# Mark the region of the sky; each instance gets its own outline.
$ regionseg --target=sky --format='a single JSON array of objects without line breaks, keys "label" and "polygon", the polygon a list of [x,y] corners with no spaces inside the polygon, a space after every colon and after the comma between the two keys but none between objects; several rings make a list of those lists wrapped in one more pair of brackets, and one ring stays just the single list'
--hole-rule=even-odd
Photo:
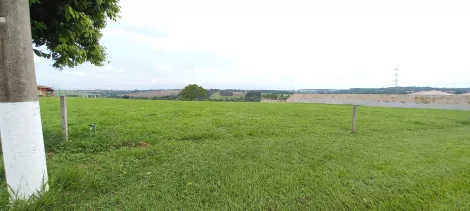
[{"label": "sky", "polygon": [[196,83],[206,88],[275,89],[305,89],[326,88],[339,89],[355,87],[394,87],[395,67],[399,68],[399,86],[470,87],[470,12],[470,0],[354,0],[162,0],[121,0],[121,19],[115,22],[110,21],[103,31],[103,37],[100,42],[107,48],[107,58],[111,63],[101,68],[87,63],[71,69],[53,70],[50,60],[34,57],[38,84],[51,86],[62,89],[159,89],[182,88],[189,84]]}]

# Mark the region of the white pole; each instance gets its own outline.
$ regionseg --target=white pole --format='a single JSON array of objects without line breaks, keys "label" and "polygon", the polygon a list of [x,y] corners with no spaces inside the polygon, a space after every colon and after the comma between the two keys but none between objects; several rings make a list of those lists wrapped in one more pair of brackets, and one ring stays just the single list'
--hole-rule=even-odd
[{"label": "white pole", "polygon": [[6,179],[11,200],[22,199],[27,199],[41,191],[48,191],[47,183],[48,179],[40,110],[39,106],[33,54],[31,40],[32,40],[30,24],[29,1],[25,0],[0,0],[0,46],[2,50],[0,57],[0,131]]},{"label": "white pole", "polygon": [[48,177],[47,173],[46,158],[42,130],[39,101],[33,102],[0,103],[0,117],[1,139],[3,152],[3,156],[7,183],[10,195],[13,200],[18,199],[26,199],[40,191],[47,191],[47,183]]}]

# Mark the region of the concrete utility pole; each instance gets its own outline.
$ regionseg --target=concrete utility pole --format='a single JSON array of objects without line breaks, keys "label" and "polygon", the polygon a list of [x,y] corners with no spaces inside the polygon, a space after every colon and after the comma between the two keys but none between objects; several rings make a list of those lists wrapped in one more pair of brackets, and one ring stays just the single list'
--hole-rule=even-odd
[{"label": "concrete utility pole", "polygon": [[26,199],[48,189],[47,182],[48,181],[45,152],[37,90],[30,23],[29,0],[0,0],[0,130],[6,178],[11,200]]}]

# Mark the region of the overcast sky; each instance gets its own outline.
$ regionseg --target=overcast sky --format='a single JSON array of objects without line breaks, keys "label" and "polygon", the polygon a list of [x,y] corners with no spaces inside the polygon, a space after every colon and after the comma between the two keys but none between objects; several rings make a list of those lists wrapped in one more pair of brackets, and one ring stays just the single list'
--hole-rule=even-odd
[{"label": "overcast sky", "polygon": [[470,1],[464,0],[265,0],[121,0],[122,18],[115,22],[109,22],[101,42],[107,49],[108,59],[112,62],[104,67],[95,67],[89,64],[61,71],[53,69],[48,60],[35,57],[38,84],[64,89],[138,89],[181,88],[190,83],[196,83],[208,88],[284,89],[317,88],[383,87],[394,86],[394,68],[399,67],[399,86],[470,87]]}]

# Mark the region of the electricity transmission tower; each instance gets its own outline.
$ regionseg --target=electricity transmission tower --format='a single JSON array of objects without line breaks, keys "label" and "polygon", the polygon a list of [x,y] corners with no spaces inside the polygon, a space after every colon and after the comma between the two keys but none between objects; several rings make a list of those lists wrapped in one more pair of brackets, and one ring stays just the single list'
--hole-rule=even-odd
[{"label": "electricity transmission tower", "polygon": [[399,84],[398,84],[399,82],[399,78],[398,80],[399,75],[398,72],[399,70],[397,66],[395,69],[394,79],[395,91],[397,95],[399,91],[398,90]]}]

